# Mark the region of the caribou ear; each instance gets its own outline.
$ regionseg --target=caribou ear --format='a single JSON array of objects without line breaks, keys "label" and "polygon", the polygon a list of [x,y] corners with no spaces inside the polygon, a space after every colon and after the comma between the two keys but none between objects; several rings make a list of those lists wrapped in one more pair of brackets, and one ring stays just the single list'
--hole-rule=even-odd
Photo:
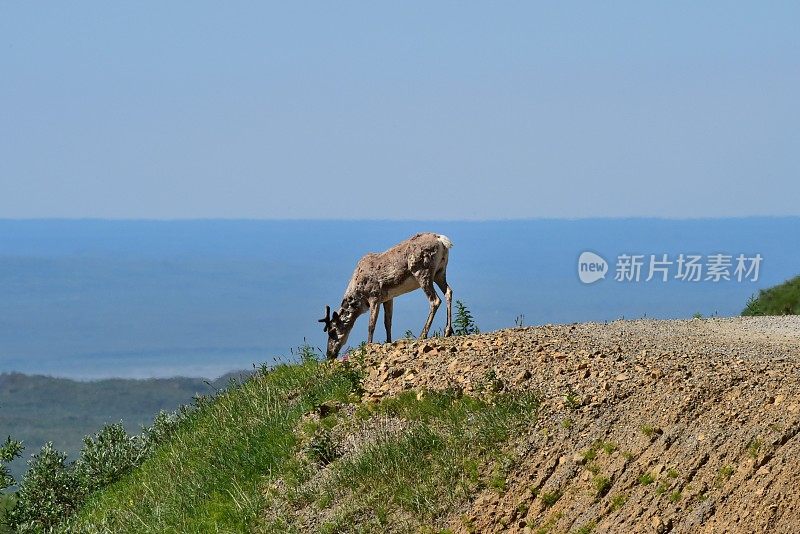
[{"label": "caribou ear", "polygon": [[339,320],[339,316],[338,312],[334,311],[332,316],[331,318],[331,322],[338,322]]}]

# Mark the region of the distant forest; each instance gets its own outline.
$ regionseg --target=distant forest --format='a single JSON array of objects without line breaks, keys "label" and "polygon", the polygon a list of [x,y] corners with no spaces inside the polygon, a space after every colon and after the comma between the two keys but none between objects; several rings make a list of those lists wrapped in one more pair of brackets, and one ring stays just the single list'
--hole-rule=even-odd
[{"label": "distant forest", "polygon": [[136,380],[130,379],[112,379],[86,382],[42,376],[33,376],[16,373],[0,375],[0,439],[10,435],[24,443],[25,449],[23,457],[10,464],[12,473],[18,480],[26,467],[25,461],[47,441],[52,441],[57,449],[68,452],[72,458],[80,450],[84,436],[98,432],[105,424],[123,421],[128,433],[138,433],[143,425],[149,425],[160,410],[171,411],[192,401],[195,396],[214,394],[215,390],[226,387],[232,379],[238,379],[247,372],[234,372],[210,382],[200,378],[181,378]]}]

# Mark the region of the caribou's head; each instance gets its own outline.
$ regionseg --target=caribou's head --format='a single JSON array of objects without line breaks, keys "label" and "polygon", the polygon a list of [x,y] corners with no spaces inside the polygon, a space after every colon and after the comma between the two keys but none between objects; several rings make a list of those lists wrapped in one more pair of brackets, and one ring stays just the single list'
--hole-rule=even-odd
[{"label": "caribou's head", "polygon": [[346,313],[342,310],[330,313],[330,307],[325,305],[326,315],[318,321],[325,324],[323,331],[328,333],[328,338],[326,355],[330,359],[335,359],[338,355],[342,347],[346,342],[352,327],[352,323],[348,324]]}]

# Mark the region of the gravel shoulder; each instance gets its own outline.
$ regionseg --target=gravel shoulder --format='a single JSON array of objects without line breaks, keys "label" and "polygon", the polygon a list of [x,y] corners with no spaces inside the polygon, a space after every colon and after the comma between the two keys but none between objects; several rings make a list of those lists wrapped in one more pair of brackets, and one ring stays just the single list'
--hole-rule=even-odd
[{"label": "gravel shoulder", "polygon": [[364,400],[375,400],[409,389],[417,390],[455,388],[470,393],[495,389],[536,391],[542,401],[537,423],[515,441],[505,491],[483,490],[446,522],[455,532],[571,532],[584,527],[594,532],[800,532],[800,327],[799,316],[676,320],[641,320],[518,328],[471,336],[367,345]]}]

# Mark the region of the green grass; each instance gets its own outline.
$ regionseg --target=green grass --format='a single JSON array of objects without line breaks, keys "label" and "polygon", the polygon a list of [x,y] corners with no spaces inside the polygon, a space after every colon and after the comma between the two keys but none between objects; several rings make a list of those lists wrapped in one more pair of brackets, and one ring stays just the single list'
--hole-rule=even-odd
[{"label": "green grass", "polygon": [[639,483],[642,485],[649,485],[653,483],[655,479],[653,475],[649,473],[643,473],[639,478]]},{"label": "green grass", "polygon": [[606,495],[610,489],[612,484],[610,478],[598,475],[593,478],[592,485],[593,483],[593,496],[597,499],[599,499]]},{"label": "green grass", "polygon": [[715,480],[716,486],[720,487],[729,480],[735,471],[734,467],[730,465],[725,465],[720,468],[717,473]]},{"label": "green grass", "polygon": [[585,524],[574,531],[575,534],[588,534],[592,532],[596,527],[596,522],[594,521],[589,521],[591,522]]},{"label": "green grass", "polygon": [[563,512],[559,512],[550,517],[541,525],[535,530],[535,534],[549,534],[552,530],[555,525],[563,516]]},{"label": "green grass", "polygon": [[758,296],[754,296],[749,299],[741,315],[746,316],[775,315],[800,314],[800,276],[797,276],[779,285],[760,291]]},{"label": "green grass", "polygon": [[627,496],[623,494],[615,494],[611,499],[611,511],[613,512],[619,510],[627,501]]},{"label": "green grass", "polygon": [[595,440],[591,446],[582,455],[584,462],[588,463],[593,461],[597,458],[599,450],[603,450],[606,454],[611,455],[617,450],[618,446],[612,442],[604,442],[601,440]]},{"label": "green grass", "polygon": [[602,449],[604,450],[606,454],[612,454],[617,450],[618,446],[612,442],[604,442],[602,445]]},{"label": "green grass", "polygon": [[757,460],[759,453],[762,446],[762,442],[759,439],[755,438],[750,441],[747,447],[747,454],[752,458]]},{"label": "green grass", "polygon": [[540,498],[546,507],[551,507],[561,498],[562,494],[560,491],[555,491],[553,492],[545,492],[540,494]]},{"label": "green grass", "polygon": [[133,532],[180,531],[246,531],[259,516],[263,505],[260,488],[264,476],[268,477],[288,459],[297,441],[292,429],[302,415],[329,398],[347,400],[354,385],[346,374],[335,370],[331,366],[313,361],[307,361],[302,364],[278,367],[267,373],[260,373],[241,386],[224,393],[192,413],[167,444],[162,446],[135,471],[89,500],[67,529],[73,531],[96,530]]},{"label": "green grass", "polygon": [[652,425],[648,424],[644,424],[640,429],[640,430],[646,437],[651,438],[653,437],[656,432],[656,428]]},{"label": "green grass", "polygon": [[[483,399],[466,396],[457,391],[430,392],[418,397],[415,392],[406,392],[378,403],[359,403],[360,373],[351,366],[333,365],[308,358],[299,364],[280,366],[260,373],[192,410],[168,441],[160,446],[139,467],[96,494],[61,528],[70,532],[303,532],[384,531],[388,525],[413,525],[413,530],[439,532],[436,522],[483,487],[505,492],[508,476],[516,460],[508,444],[535,420],[539,402],[533,394],[502,393]],[[344,453],[343,436],[355,436],[371,425],[382,430],[370,433],[361,445]]]},{"label": "green grass", "polygon": [[678,471],[676,469],[672,468],[670,468],[666,473],[668,477],[674,479],[678,477],[679,475]]},{"label": "green grass", "polygon": [[581,400],[577,393],[570,391],[564,398],[564,402],[565,406],[571,409],[578,409],[581,405]]},{"label": "green grass", "polygon": [[[355,452],[330,463],[325,478],[314,480],[314,470],[307,471],[305,478],[290,479],[282,475],[284,484],[269,496],[271,509],[307,510],[313,515],[313,509],[333,509],[332,516],[326,520],[324,528],[332,532],[353,531],[381,531],[402,521],[413,524],[415,529],[426,528],[483,486],[505,491],[508,472],[513,466],[513,458],[499,451],[517,432],[533,420],[538,403],[532,395],[498,395],[490,402],[446,391],[441,393],[430,392],[418,399],[414,392],[406,392],[375,405],[359,405],[356,419],[360,421],[398,419],[404,422],[404,427],[392,433],[377,433],[373,441]],[[292,512],[273,516],[264,529],[272,532],[309,530]],[[312,479],[317,483],[307,484]]]}]

